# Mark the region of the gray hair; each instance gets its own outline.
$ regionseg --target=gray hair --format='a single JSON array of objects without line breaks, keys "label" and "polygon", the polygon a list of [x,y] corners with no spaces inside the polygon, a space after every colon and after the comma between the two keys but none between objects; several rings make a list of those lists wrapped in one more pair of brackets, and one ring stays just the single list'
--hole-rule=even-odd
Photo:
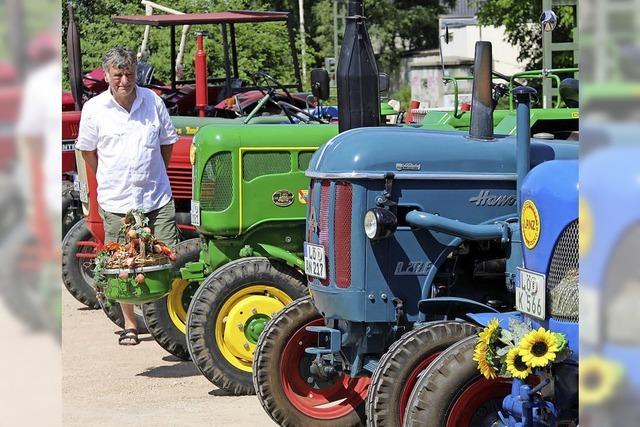
[{"label": "gray hair", "polygon": [[104,70],[108,72],[112,65],[117,69],[128,69],[136,66],[137,62],[136,52],[126,47],[121,46],[117,46],[110,49],[104,56],[102,65]]}]

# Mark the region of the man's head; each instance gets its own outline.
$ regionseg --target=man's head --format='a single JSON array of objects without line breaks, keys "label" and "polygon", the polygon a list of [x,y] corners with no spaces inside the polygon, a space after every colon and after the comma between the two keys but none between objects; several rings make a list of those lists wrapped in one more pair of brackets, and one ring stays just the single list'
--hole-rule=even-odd
[{"label": "man's head", "polygon": [[135,91],[136,83],[136,67],[137,61],[135,52],[125,47],[118,46],[109,50],[104,57],[103,62],[103,67],[106,81],[109,83],[113,96],[126,96],[130,95]]}]

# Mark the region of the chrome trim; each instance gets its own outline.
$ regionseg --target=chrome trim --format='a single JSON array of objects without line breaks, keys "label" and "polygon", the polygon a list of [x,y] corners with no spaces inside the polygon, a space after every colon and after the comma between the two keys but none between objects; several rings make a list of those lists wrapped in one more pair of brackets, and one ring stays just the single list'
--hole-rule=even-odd
[{"label": "chrome trim", "polygon": [[[474,174],[452,173],[432,173],[410,174],[398,173],[396,171],[393,180],[411,179],[416,180],[475,180],[498,181],[516,181],[518,174]],[[310,178],[323,179],[384,179],[385,173],[352,172],[327,173],[312,171],[307,171],[306,176]]]},{"label": "chrome trim", "polygon": [[112,275],[118,275],[122,271],[126,271],[129,273],[145,273],[157,271],[171,269],[173,264],[168,264],[156,265],[154,266],[140,267],[132,269],[103,269],[103,274]]}]

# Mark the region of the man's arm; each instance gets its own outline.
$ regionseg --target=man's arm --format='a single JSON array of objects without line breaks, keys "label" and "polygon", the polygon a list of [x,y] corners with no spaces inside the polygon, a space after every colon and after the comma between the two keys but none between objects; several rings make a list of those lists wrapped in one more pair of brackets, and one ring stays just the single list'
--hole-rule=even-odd
[{"label": "man's arm", "polygon": [[170,162],[171,156],[172,156],[173,144],[168,144],[166,145],[161,145],[161,152],[165,167],[167,169]]},{"label": "man's arm", "polygon": [[89,151],[87,151],[81,150],[81,154],[87,166],[95,173],[97,172],[98,163],[97,150]]}]

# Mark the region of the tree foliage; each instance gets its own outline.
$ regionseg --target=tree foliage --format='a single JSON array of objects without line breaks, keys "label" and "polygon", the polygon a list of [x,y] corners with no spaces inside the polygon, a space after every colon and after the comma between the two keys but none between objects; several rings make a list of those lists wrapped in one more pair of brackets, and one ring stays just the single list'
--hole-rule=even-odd
[{"label": "tree foliage", "polygon": [[[486,26],[492,25],[498,27],[504,24],[505,30],[505,41],[520,47],[519,61],[525,64],[528,69],[542,69],[542,34],[540,29],[539,20],[542,10],[542,2],[538,0],[468,0],[478,4],[479,8],[477,17],[480,24]],[[553,34],[553,41],[572,41],[576,25],[576,15],[574,7],[568,6],[553,8],[559,19],[558,25]],[[553,64],[554,68],[574,66],[577,62],[577,58],[573,58],[573,53],[563,52],[554,56]]]}]

